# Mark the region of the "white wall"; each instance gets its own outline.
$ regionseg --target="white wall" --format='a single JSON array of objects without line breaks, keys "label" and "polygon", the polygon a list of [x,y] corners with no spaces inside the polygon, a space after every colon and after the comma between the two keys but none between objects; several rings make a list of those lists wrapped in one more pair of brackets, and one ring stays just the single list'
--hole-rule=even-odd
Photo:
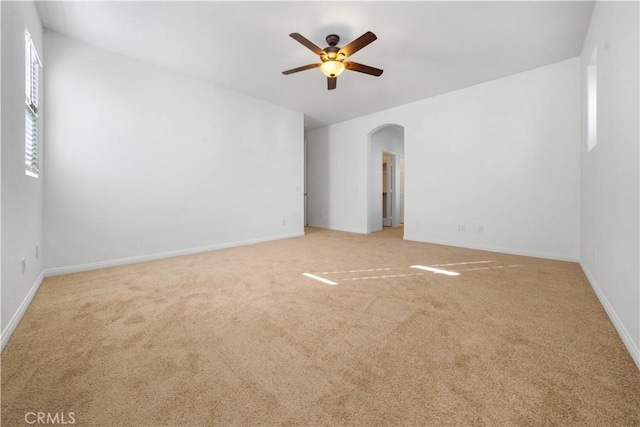
[{"label": "white wall", "polygon": [[[368,129],[364,135],[358,135],[358,131],[345,126],[336,125],[307,132],[307,170],[308,206],[307,218],[310,226],[360,233],[367,233],[367,207],[368,195],[367,170],[369,162],[367,155],[367,133],[374,128]],[[340,136],[341,131],[349,132]]]},{"label": "white wall", "polygon": [[53,274],[200,250],[293,236],[303,234],[303,115],[202,81],[189,78],[88,45],[46,30],[45,42],[48,58],[45,88],[48,124],[45,128],[47,173],[44,196],[46,267]]},{"label": "white wall", "polygon": [[639,368],[640,364],[640,241],[639,126],[639,79],[639,8],[637,2],[596,2],[582,52],[583,97],[586,101],[586,69],[593,50],[597,45],[597,115],[597,144],[591,151],[587,151],[587,136],[586,105],[583,105],[582,176],[581,211],[582,215],[580,260],[582,267]]},{"label": "white wall", "polygon": [[[2,2],[1,30],[1,113],[1,226],[2,230],[1,241],[2,262],[1,277],[1,310],[2,348],[6,343],[42,280],[42,257],[36,258],[36,244],[42,249],[43,235],[42,223],[43,201],[43,182],[47,166],[42,161],[40,178],[25,176],[25,83],[24,79],[25,53],[25,29],[30,32],[34,43],[46,66],[42,44],[42,27],[34,5],[30,2]],[[40,134],[42,137],[42,126],[46,113],[40,109]],[[26,260],[26,273],[22,274],[21,258]],[[42,144],[46,147],[46,140],[41,137]],[[39,101],[43,100],[41,88]],[[42,72],[46,75],[46,67]]]},{"label": "white wall", "polygon": [[[405,239],[561,259],[579,260],[580,175],[580,58],[575,58],[554,64],[309,132],[309,220],[311,225],[367,233],[367,162],[367,134],[383,124],[394,123],[404,127],[405,160]],[[458,224],[464,224],[467,231],[457,232]],[[478,224],[485,227],[484,233],[477,233]]]},{"label": "white wall", "polygon": [[[2,200],[1,193],[2,195],[1,182],[0,185],[0,305],[1,307],[2,283],[1,265],[2,255],[2,225],[1,227],[2,219]],[[2,30],[1,32],[2,24],[2,4],[0,1],[0,54],[2,50]],[[0,57],[0,100],[2,99],[2,69],[1,65],[2,61]],[[0,318],[0,337],[5,338],[3,333],[4,329],[3,324]],[[0,178],[2,173],[2,149],[0,149]],[[0,102],[0,123],[2,123],[2,103]],[[2,344],[5,340],[0,338],[0,351],[5,346]],[[0,148],[3,137],[2,139],[1,130],[2,125],[0,127]],[[3,310],[0,306],[0,315]]]}]

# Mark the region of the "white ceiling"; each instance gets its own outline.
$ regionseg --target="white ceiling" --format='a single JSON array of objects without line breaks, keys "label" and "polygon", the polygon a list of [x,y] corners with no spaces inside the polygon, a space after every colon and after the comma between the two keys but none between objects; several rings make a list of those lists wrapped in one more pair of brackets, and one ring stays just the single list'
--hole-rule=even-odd
[{"label": "white ceiling", "polygon": [[[307,130],[361,116],[486,81],[556,62],[579,55],[590,18],[593,2],[570,1],[498,2],[473,1],[469,2],[215,2],[77,2],[47,1],[37,5],[44,26],[82,41],[153,64],[189,74],[261,99],[305,113]],[[287,35],[292,32],[299,32],[321,47],[327,46],[324,37],[332,32],[341,36],[341,47],[370,29],[379,39],[352,56],[354,61],[384,69],[384,74],[378,78],[346,70],[338,79],[337,90],[327,91],[325,78],[317,68],[286,76],[281,71],[319,61],[318,57]]]}]

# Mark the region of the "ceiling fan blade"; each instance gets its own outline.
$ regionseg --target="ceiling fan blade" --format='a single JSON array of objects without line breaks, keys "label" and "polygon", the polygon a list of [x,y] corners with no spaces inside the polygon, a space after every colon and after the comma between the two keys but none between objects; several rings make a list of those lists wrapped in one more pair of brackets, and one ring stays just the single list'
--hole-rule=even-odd
[{"label": "ceiling fan blade", "polygon": [[355,71],[375,76],[381,76],[384,70],[373,67],[353,62],[344,62],[345,68],[352,71]]},{"label": "ceiling fan blade", "polygon": [[322,55],[325,54],[324,50],[316,45],[312,42],[300,34],[298,33],[292,33],[291,32],[290,37],[294,39],[312,51],[318,55]]},{"label": "ceiling fan blade", "polygon": [[347,45],[340,49],[339,53],[343,53],[347,58],[377,39],[376,35],[370,31],[369,31],[364,34]]},{"label": "ceiling fan blade", "polygon": [[328,90],[331,90],[336,89],[337,79],[338,78],[332,78],[328,77],[327,79],[328,85]]},{"label": "ceiling fan blade", "polygon": [[313,63],[315,64],[311,64],[303,66],[288,70],[281,72],[286,75],[302,71],[319,67],[323,64],[321,63]]}]

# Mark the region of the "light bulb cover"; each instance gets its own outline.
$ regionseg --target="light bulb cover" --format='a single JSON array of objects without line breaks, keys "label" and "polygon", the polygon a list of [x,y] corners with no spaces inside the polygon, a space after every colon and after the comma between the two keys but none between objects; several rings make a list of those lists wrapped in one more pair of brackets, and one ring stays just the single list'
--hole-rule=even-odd
[{"label": "light bulb cover", "polygon": [[337,77],[344,71],[345,67],[343,63],[339,61],[335,60],[328,60],[322,63],[320,68],[323,74],[328,77],[333,78]]}]

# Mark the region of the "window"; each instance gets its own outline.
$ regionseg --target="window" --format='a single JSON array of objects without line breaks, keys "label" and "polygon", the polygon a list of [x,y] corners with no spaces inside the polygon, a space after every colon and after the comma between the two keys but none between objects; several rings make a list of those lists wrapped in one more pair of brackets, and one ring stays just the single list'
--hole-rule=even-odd
[{"label": "window", "polygon": [[587,147],[589,151],[595,147],[597,143],[597,51],[595,47],[591,56],[587,70]]},{"label": "window", "polygon": [[42,65],[39,58],[35,47],[28,32],[25,35],[25,141],[25,173],[30,176],[38,178],[40,164],[39,157],[40,148],[39,144],[38,125],[38,115],[39,69]]}]

